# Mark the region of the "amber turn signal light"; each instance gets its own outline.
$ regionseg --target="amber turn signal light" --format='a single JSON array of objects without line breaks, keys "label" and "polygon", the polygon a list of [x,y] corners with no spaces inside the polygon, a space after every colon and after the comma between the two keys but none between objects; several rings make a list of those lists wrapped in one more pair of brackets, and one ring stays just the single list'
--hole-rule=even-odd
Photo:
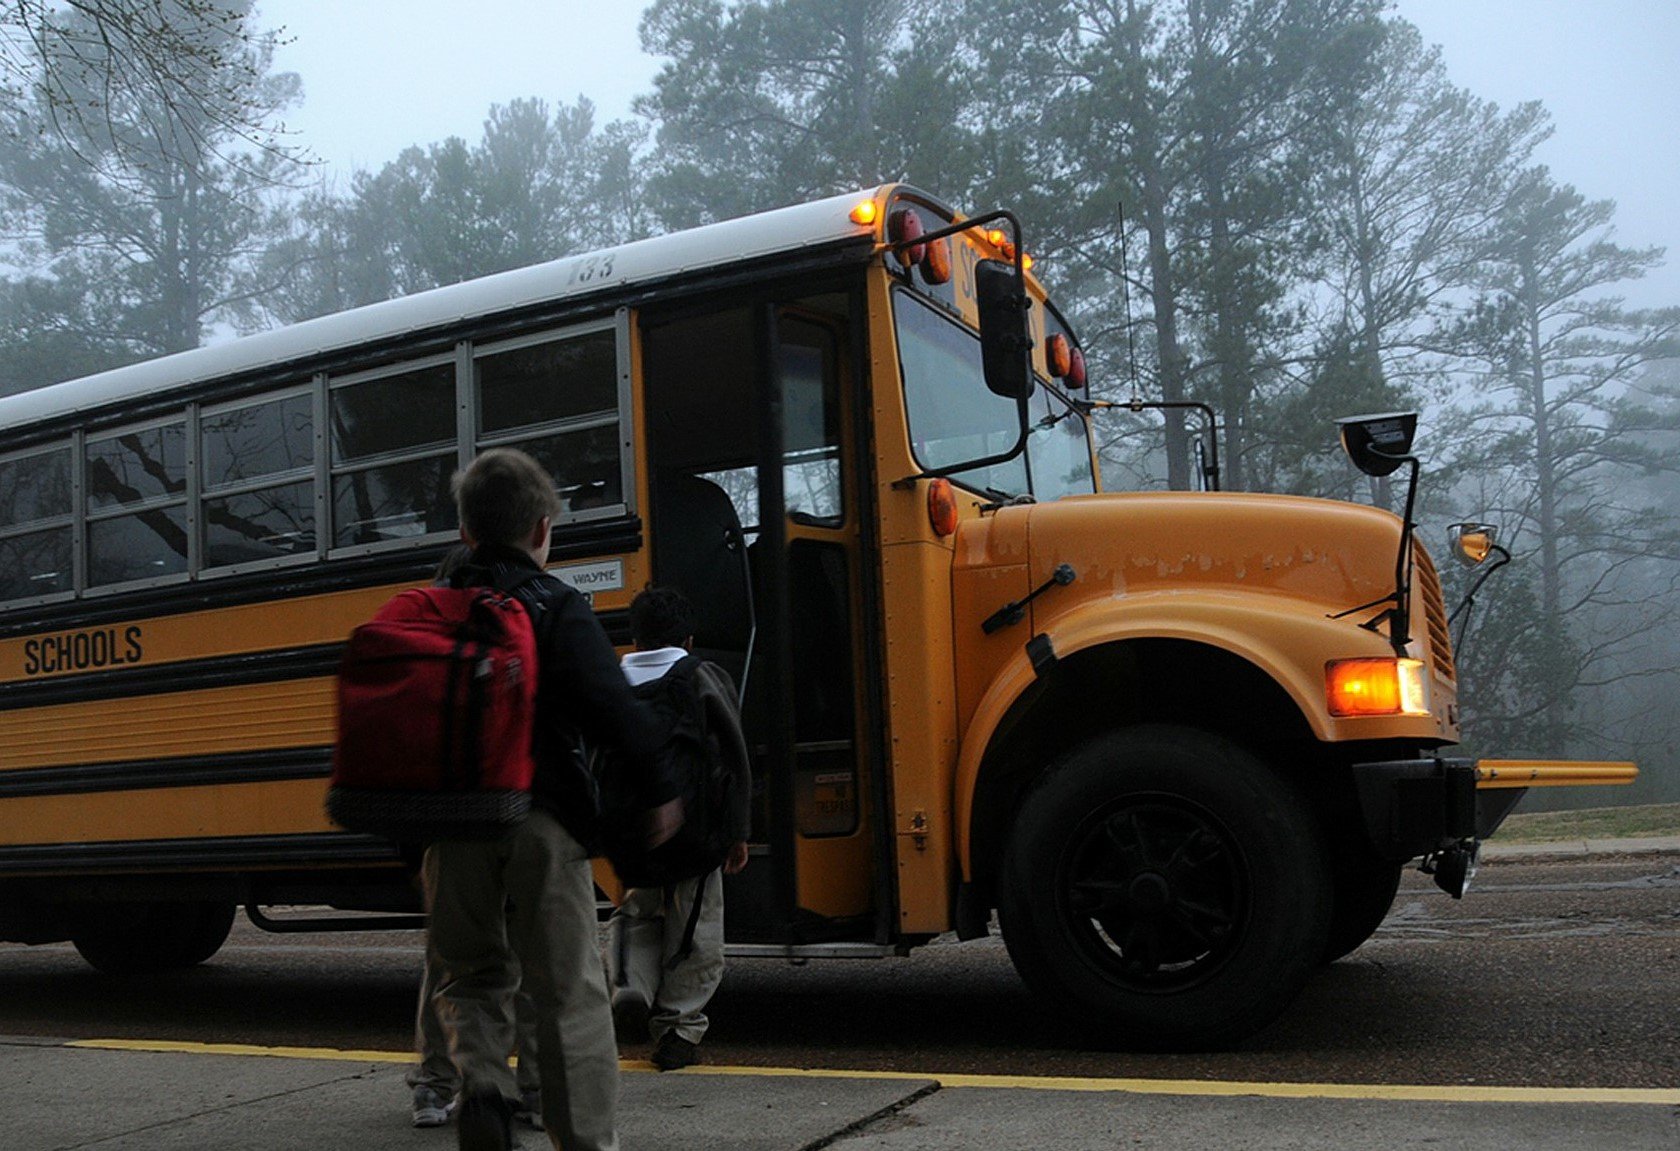
[{"label": "amber turn signal light", "polygon": [[943,537],[953,535],[958,523],[958,510],[953,486],[949,480],[939,478],[933,480],[929,485],[927,498],[929,521],[936,535]]},{"label": "amber turn signal light", "polygon": [[895,210],[888,218],[888,237],[897,248],[897,254],[900,265],[906,268],[919,263],[923,260],[927,247],[925,243],[915,243],[923,235],[925,229],[919,216],[909,208]]},{"label": "amber turn signal light", "polygon": [[1069,375],[1072,365],[1072,348],[1066,336],[1059,333],[1053,333],[1045,340],[1045,357],[1049,374],[1056,379],[1062,379]]},{"label": "amber turn signal light", "polygon": [[1331,714],[1340,717],[1391,716],[1425,716],[1429,714],[1427,683],[1422,661],[1414,659],[1373,658],[1330,662],[1326,667],[1327,703]]},{"label": "amber turn signal light", "polygon": [[926,244],[925,258],[921,266],[921,272],[924,279],[929,285],[943,285],[952,279],[952,257],[948,239],[942,238]]},{"label": "amber turn signal light", "polygon": [[1088,381],[1085,357],[1079,348],[1072,348],[1070,355],[1070,367],[1065,379],[1069,388],[1077,390],[1085,389]]}]

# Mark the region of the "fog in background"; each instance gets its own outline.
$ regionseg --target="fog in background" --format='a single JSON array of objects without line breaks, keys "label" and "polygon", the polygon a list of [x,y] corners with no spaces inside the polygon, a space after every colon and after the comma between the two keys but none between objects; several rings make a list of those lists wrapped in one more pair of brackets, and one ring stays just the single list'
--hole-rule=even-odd
[{"label": "fog in background", "polygon": [[[1402,488],[1353,473],[1335,443],[1335,419],[1362,412],[1421,411],[1418,523],[1454,604],[1477,576],[1448,558],[1447,525],[1467,519],[1497,524],[1514,558],[1455,623],[1467,753],[1502,758],[1641,759],[1646,776],[1628,792],[1535,796],[1544,802],[1680,801],[1680,186],[1672,120],[1680,102],[1680,6],[1669,0],[1400,0],[1380,11],[1380,0],[1155,0],[1152,22],[1125,22],[1126,0],[475,0],[213,0],[249,20],[171,35],[206,3],[151,6],[89,0],[51,9],[0,2],[0,396],[433,287],[862,186],[902,178],[971,211],[1014,208],[1042,276],[1084,342],[1095,399],[1197,400],[1216,409],[1226,487],[1401,506]],[[1109,490],[1191,486],[1191,438],[1180,421],[1110,409],[1091,421]],[[0,505],[0,543],[33,533]]]},{"label": "fog in background", "polygon": [[[434,143],[452,135],[476,141],[490,106],[533,95],[560,104],[587,96],[603,121],[631,115],[632,98],[648,89],[662,61],[643,53],[636,28],[646,5],[630,0],[479,0],[465,7],[453,0],[259,0],[260,23],[285,30],[288,41],[275,56],[276,69],[295,71],[303,78],[304,102],[285,116],[293,139],[320,157],[325,177],[341,179],[357,168],[376,169],[410,145]],[[1530,99],[1543,102],[1557,129],[1538,157],[1590,198],[1617,201],[1617,239],[1630,246],[1662,245],[1671,255],[1665,266],[1625,291],[1631,304],[1664,307],[1680,300],[1680,171],[1680,4],[1659,0],[1401,0],[1392,8],[1441,48],[1454,81],[1505,108]]]}]

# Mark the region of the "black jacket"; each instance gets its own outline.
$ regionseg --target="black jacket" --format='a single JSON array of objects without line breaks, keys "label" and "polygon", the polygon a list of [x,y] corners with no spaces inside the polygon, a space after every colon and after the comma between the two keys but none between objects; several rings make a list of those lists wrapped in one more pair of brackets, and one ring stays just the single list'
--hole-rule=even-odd
[{"label": "black jacket", "polygon": [[553,814],[573,836],[593,850],[596,841],[597,791],[581,749],[582,740],[620,747],[640,781],[644,805],[656,807],[679,794],[666,762],[657,716],[630,691],[611,643],[583,595],[540,568],[523,550],[484,544],[450,578],[452,587],[493,586],[512,593],[531,612],[539,657],[533,804]]}]

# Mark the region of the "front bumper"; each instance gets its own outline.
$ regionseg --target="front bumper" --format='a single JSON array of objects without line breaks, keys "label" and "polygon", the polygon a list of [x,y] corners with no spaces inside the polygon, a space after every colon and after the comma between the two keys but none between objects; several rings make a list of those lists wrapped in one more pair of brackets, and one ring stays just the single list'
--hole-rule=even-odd
[{"label": "front bumper", "polygon": [[1624,762],[1507,761],[1430,757],[1417,759],[1353,764],[1352,770],[1367,835],[1374,850],[1380,857],[1400,862],[1485,839],[1503,822],[1529,787],[1556,786],[1623,785],[1637,778],[1637,766]]}]

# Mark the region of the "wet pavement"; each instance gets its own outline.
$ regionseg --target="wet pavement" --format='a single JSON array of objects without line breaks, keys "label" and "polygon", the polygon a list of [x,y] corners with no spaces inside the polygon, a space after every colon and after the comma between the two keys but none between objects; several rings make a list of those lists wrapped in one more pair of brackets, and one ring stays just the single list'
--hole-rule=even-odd
[{"label": "wet pavement", "polygon": [[[733,1148],[923,1151],[957,1147],[1198,1148],[1680,1148],[1680,841],[1491,848],[1469,898],[1454,902],[1409,871],[1392,915],[1369,944],[1319,974],[1285,1018],[1233,1052],[1151,1055],[1066,1048],[1012,972],[999,939],[932,944],[907,959],[794,965],[764,960],[734,963],[716,1001],[706,1066],[663,1076],[635,1057],[624,1063],[621,1129],[626,1150]],[[242,923],[227,948],[203,969],[136,982],[96,975],[66,946],[0,947],[0,1150],[454,1147],[453,1131],[410,1128],[403,1074],[419,952],[415,933],[270,937]],[[525,1130],[523,1148],[547,1147],[544,1137]]]},{"label": "wet pavement", "polygon": [[[910,1151],[1034,1147],[1066,1151],[1145,1147],[1191,1150],[1334,1148],[1338,1151],[1407,1147],[1565,1149],[1612,1146],[1619,1151],[1671,1151],[1680,1144],[1680,1090],[1629,1092],[1510,1091],[1491,1088],[1371,1091],[1371,1097],[1349,1099],[1330,1086],[1246,1084],[1213,1094],[1200,1084],[974,1080],[709,1068],[660,1075],[633,1064],[623,1074],[619,1132],[626,1151],[812,1151],[826,1147]],[[0,1039],[0,1112],[5,1146],[15,1151],[218,1151],[230,1147],[301,1151],[329,1148],[451,1148],[456,1143],[451,1129],[413,1129],[406,1113],[402,1065],[379,1056],[240,1053],[103,1048]],[[518,1145],[529,1150],[549,1146],[545,1135],[521,1128]]]}]

